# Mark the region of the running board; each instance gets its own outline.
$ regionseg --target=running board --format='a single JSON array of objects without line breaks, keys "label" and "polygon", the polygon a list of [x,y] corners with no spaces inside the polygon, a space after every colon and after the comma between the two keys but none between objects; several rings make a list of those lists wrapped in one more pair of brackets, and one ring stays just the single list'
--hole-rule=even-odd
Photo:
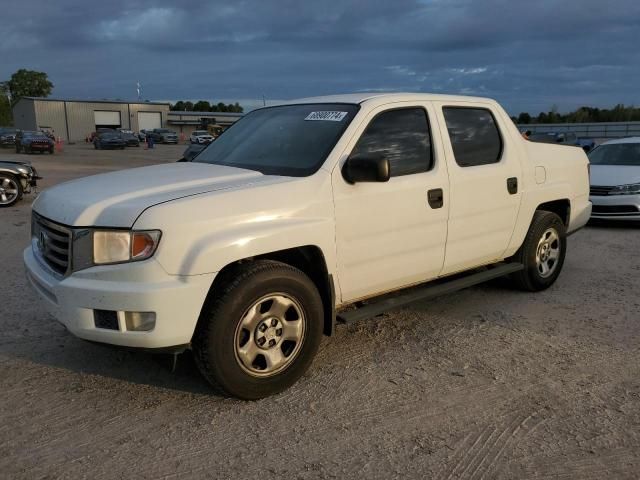
[{"label": "running board", "polygon": [[379,315],[390,310],[401,308],[414,302],[433,298],[467,288],[500,277],[523,270],[525,265],[518,263],[500,263],[485,270],[448,280],[430,282],[422,286],[410,288],[409,292],[362,306],[356,309],[339,312],[336,319],[338,323],[349,324]]}]

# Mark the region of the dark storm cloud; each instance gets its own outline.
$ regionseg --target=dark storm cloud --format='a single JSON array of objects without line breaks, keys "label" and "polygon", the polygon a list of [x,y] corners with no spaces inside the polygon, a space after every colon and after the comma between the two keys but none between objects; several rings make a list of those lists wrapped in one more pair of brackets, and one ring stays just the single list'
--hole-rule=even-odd
[{"label": "dark storm cloud", "polygon": [[640,2],[629,0],[516,1],[512,0],[351,0],[314,2],[264,0],[218,1],[112,1],[107,4],[81,1],[23,1],[20,9],[4,9],[0,24],[2,30],[0,80],[22,67],[47,71],[56,86],[54,95],[71,97],[134,98],[136,82],[141,81],[146,99],[213,99],[283,98],[351,91],[425,91],[487,95],[504,102],[511,112],[549,110],[553,104],[565,111],[584,104],[602,106],[618,103],[638,103],[637,80],[640,73],[640,55],[635,47],[640,21]]}]

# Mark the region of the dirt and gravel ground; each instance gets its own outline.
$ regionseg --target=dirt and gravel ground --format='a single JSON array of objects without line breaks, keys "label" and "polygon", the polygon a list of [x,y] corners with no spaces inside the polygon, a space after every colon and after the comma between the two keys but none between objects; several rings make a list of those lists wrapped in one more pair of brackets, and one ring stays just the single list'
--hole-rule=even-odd
[{"label": "dirt and gravel ground", "polygon": [[[640,478],[640,227],[606,225],[591,226],[571,237],[563,274],[553,288],[538,294],[518,293],[495,282],[389,314],[380,319],[338,329],[335,336],[325,341],[309,373],[289,391],[263,401],[245,402],[213,396],[187,353],[180,357],[176,373],[170,371],[168,361],[145,354],[117,351],[75,339],[45,312],[24,280],[21,252],[29,240],[29,199],[0,212],[0,475],[4,478],[360,478],[494,479],[519,478],[579,479]],[[175,160],[184,147],[159,146],[155,151],[97,152],[84,145],[68,146],[62,154],[29,157],[45,177],[43,188],[63,180],[108,170]],[[11,158],[11,151],[2,151],[0,158]]]}]

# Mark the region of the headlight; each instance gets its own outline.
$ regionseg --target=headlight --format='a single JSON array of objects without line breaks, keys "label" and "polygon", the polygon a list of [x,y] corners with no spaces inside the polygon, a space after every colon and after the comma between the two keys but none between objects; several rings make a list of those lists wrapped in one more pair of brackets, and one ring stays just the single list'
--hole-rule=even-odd
[{"label": "headlight", "polygon": [[144,260],[149,258],[155,253],[162,233],[158,230],[146,231],[102,230],[97,230],[93,232],[93,263],[97,265],[103,264],[118,263]]},{"label": "headlight", "polygon": [[640,183],[635,184],[631,184],[615,186],[610,192],[609,195],[633,195],[640,194]]}]

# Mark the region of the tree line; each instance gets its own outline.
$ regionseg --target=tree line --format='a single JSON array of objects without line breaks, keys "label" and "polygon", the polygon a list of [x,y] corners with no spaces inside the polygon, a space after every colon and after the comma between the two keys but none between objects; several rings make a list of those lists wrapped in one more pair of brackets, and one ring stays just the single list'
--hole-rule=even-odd
[{"label": "tree line", "polygon": [[564,114],[558,113],[557,108],[553,106],[550,112],[541,112],[536,116],[532,116],[528,113],[524,112],[520,113],[517,117],[512,117],[513,121],[518,124],[540,124],[563,123],[589,123],[612,122],[619,122],[640,121],[640,108],[632,106],[626,106],[623,104],[619,104],[610,109],[602,109],[591,107],[583,106],[572,112]]},{"label": "tree line", "polygon": [[222,102],[210,104],[208,101],[201,100],[194,103],[190,101],[178,101],[174,104],[170,104],[170,110],[175,111],[185,111],[208,112],[224,112],[243,113],[243,107],[238,102],[226,104]]}]

